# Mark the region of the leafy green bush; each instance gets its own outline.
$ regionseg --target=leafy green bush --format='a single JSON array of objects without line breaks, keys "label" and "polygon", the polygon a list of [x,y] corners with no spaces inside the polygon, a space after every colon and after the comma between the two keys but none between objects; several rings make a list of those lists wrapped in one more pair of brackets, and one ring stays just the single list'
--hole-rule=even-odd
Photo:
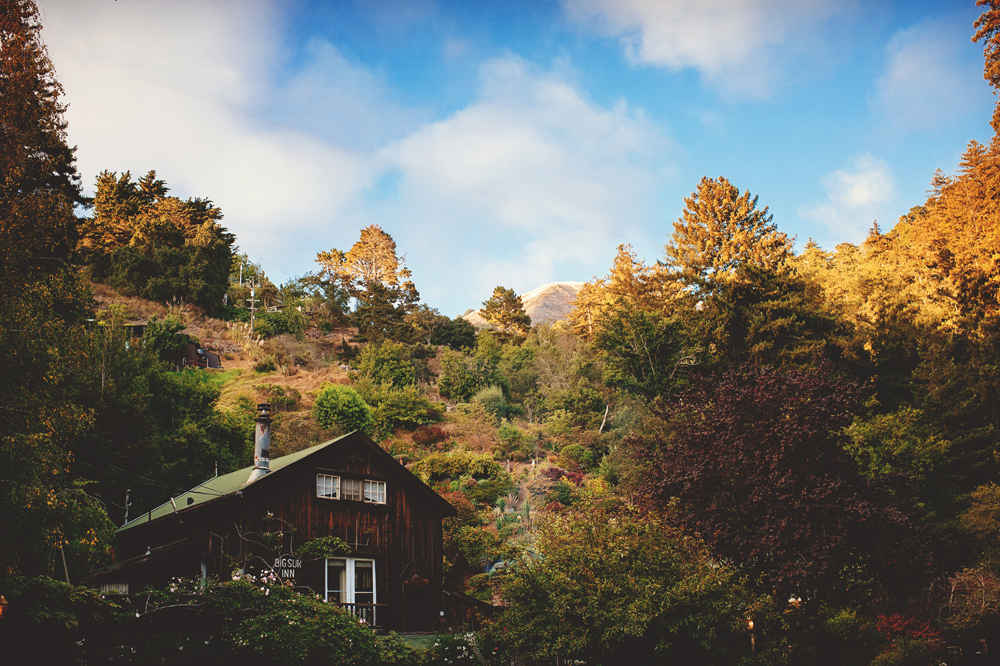
[{"label": "leafy green bush", "polygon": [[559,455],[566,460],[570,461],[583,468],[588,469],[592,467],[594,463],[594,455],[591,451],[577,443],[573,443],[563,447]]},{"label": "leafy green bush", "polygon": [[502,420],[520,414],[520,410],[509,402],[504,395],[502,388],[498,386],[487,386],[476,393],[472,400],[481,404],[485,407],[487,412],[491,414],[496,419],[498,423]]},{"label": "leafy green bush", "polygon": [[372,433],[375,424],[372,411],[369,406],[353,388],[347,386],[332,384],[325,384],[314,401],[313,412],[315,420],[322,426],[328,429],[332,429],[338,426],[347,431],[360,430],[368,434]]},{"label": "leafy green bush", "polygon": [[738,575],[712,558],[702,544],[654,515],[604,501],[587,504],[565,514],[552,514],[538,525],[537,538],[528,551],[506,558],[507,566],[501,576],[502,595],[507,605],[490,629],[512,654],[538,662],[555,659],[600,664],[647,663],[721,664],[736,663],[748,653],[747,617],[753,617],[759,632],[766,632],[780,621],[770,599],[750,593]]},{"label": "leafy green bush", "polygon": [[417,375],[410,346],[389,340],[384,341],[367,345],[360,352],[354,365],[359,375],[367,378],[377,385],[389,385],[400,388],[416,383]]},{"label": "leafy green bush", "polygon": [[142,339],[142,346],[158,356],[161,360],[165,360],[181,351],[190,341],[189,336],[178,333],[186,328],[182,320],[174,315],[168,315],[162,320],[154,315],[147,323]]},{"label": "leafy green bush", "polygon": [[551,412],[546,416],[543,428],[546,435],[553,437],[569,434],[572,430],[573,420],[572,414],[565,410],[561,409]]},{"label": "leafy green bush", "polygon": [[[166,654],[168,663],[249,663],[282,666],[322,666],[338,664],[359,666],[377,663],[378,647],[374,632],[337,604],[328,604],[312,596],[298,593],[277,578],[241,576],[231,581],[174,580],[167,589],[149,591],[139,617],[133,616],[122,623],[124,641],[133,655],[131,663],[162,663]],[[155,618],[156,632],[148,632],[149,621]]]},{"label": "leafy green bush", "polygon": [[438,380],[438,390],[440,395],[448,399],[463,402],[469,401],[475,393],[477,384],[477,376],[472,359],[461,352],[444,349],[441,361],[442,368]]},{"label": "leafy green bush", "polygon": [[250,322],[250,312],[248,308],[232,305],[223,305],[219,311],[219,318],[227,321]]},{"label": "leafy green bush", "polygon": [[293,308],[289,308],[278,312],[263,312],[255,315],[254,332],[262,338],[269,338],[286,333],[293,335],[297,338],[301,338],[308,326],[308,319],[305,314]]},{"label": "leafy green bush", "polygon": [[547,502],[557,502],[565,506],[569,506],[575,503],[577,497],[575,487],[571,484],[560,478],[546,497]]},{"label": "leafy green bush", "polygon": [[[285,666],[354,665],[365,666],[376,662],[377,640],[372,630],[362,624],[351,614],[335,604],[327,604],[312,597],[302,595],[283,585],[265,585],[262,591],[252,580],[248,583],[238,582],[224,584],[230,593],[230,600],[252,611],[225,637],[237,652],[249,652],[271,663]],[[235,615],[244,611],[233,606],[230,611]]]},{"label": "leafy green bush", "polygon": [[3,593],[9,605],[6,613],[0,622],[0,637],[5,663],[32,664],[49,664],[76,663],[81,657],[80,641],[89,634],[98,632],[123,620],[125,614],[120,607],[103,599],[92,589],[72,586],[46,577],[34,578],[5,578]]},{"label": "leafy green bush", "polygon": [[482,505],[493,506],[498,498],[515,490],[515,486],[510,476],[505,472],[501,472],[497,476],[461,485],[461,489],[471,500]]},{"label": "leafy green bush", "polygon": [[372,406],[374,423],[373,431],[379,439],[390,437],[398,427],[410,430],[441,421],[444,406],[428,400],[417,386],[413,385],[397,388],[387,384],[375,385],[366,380],[356,383],[359,392],[367,403]]},{"label": "leafy green bush", "polygon": [[479,480],[498,476],[504,473],[503,467],[488,454],[473,453],[465,451],[433,452],[414,465],[412,470],[415,474],[426,476],[431,483],[449,479],[458,479],[465,476]]},{"label": "leafy green bush", "polygon": [[497,437],[500,443],[495,452],[496,457],[499,459],[509,458],[514,459],[524,459],[524,449],[528,448],[530,444],[529,437],[520,429],[505,420],[501,424],[497,432]]},{"label": "leafy green bush", "polygon": [[380,637],[377,645],[378,657],[377,663],[383,666],[419,666],[424,663],[422,651],[408,644],[393,631],[386,636]]},{"label": "leafy green bush", "polygon": [[584,427],[595,427],[599,424],[606,405],[604,397],[600,390],[586,381],[579,381],[573,388],[561,390],[548,390],[541,405],[543,412],[557,412],[562,411],[572,416],[572,424]]}]

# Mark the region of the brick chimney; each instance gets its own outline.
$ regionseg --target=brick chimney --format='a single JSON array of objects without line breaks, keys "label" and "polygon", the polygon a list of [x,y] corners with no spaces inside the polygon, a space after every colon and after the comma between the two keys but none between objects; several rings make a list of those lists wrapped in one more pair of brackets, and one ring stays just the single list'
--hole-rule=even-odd
[{"label": "brick chimney", "polygon": [[271,423],[270,412],[271,406],[267,402],[257,405],[258,414],[255,420],[254,466],[248,479],[247,484],[255,482],[269,473],[270,427]]}]

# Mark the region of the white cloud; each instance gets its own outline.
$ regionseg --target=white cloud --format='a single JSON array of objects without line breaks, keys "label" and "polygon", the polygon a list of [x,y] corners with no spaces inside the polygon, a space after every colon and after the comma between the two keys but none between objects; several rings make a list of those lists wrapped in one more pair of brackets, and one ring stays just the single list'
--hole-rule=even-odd
[{"label": "white cloud", "polygon": [[889,220],[887,208],[895,196],[894,174],[885,162],[870,155],[865,155],[855,161],[852,169],[838,169],[825,176],[821,181],[827,196],[826,201],[811,207],[806,207],[798,211],[801,217],[823,224],[840,237],[855,242],[862,240],[874,221],[881,219],[885,228]]},{"label": "white cloud", "polygon": [[[534,73],[526,62],[512,56],[488,62],[482,69],[483,88],[479,100],[446,120],[426,126],[386,150],[386,157],[398,167],[398,214],[405,216],[410,228],[408,247],[419,247],[420,266],[412,262],[416,278],[420,270],[453,273],[449,286],[467,293],[472,306],[485,299],[498,283],[520,292],[550,281],[567,278],[566,272],[588,267],[583,279],[606,269],[607,254],[650,216],[652,173],[669,162],[669,143],[660,130],[623,102],[609,110],[586,101],[575,88],[553,73]],[[465,237],[466,250],[457,252],[441,242],[441,238]],[[418,229],[433,228],[437,237],[422,241]]]},{"label": "white cloud", "polygon": [[634,62],[677,70],[689,67],[698,69],[711,85],[731,94],[759,98],[769,93],[780,65],[775,58],[776,47],[807,49],[808,36],[815,41],[815,29],[834,10],[842,11],[851,3],[828,0],[562,0],[568,14],[573,19],[606,35],[619,38],[629,58]]},{"label": "white cloud", "polygon": [[[623,101],[609,109],[592,102],[558,73],[540,71],[513,55],[490,61],[481,68],[481,87],[473,103],[438,122],[428,122],[423,111],[403,108],[378,72],[353,61],[329,42],[315,41],[294,60],[286,49],[276,2],[133,1],[101,3],[43,0],[45,38],[69,103],[70,142],[79,144],[78,161],[87,186],[102,169],[140,173],[154,168],[178,196],[208,196],[220,206],[241,247],[279,281],[313,269],[316,251],[350,247],[363,226],[378,222],[397,239],[426,301],[445,310],[476,306],[500,283],[524,292],[552,280],[581,279],[605,272],[617,244],[645,236],[643,225],[654,217],[654,181],[670,168],[670,144],[661,129]],[[291,75],[280,69],[296,63]]]},{"label": "white cloud", "polygon": [[[373,176],[374,166],[370,156],[324,139],[304,117],[292,118],[300,127],[274,124],[260,119],[261,100],[273,96],[273,68],[283,57],[278,7],[268,2],[178,0],[167,3],[137,0],[103,3],[42,1],[43,34],[70,105],[67,115],[70,142],[79,145],[78,164],[87,188],[102,169],[140,174],[154,168],[178,196],[207,196],[223,209],[226,225],[237,235],[240,245],[280,279],[310,270],[318,247],[301,243],[350,206]],[[382,89],[343,66],[338,71],[353,91],[373,89],[363,100],[378,99]],[[315,92],[303,105],[327,100],[338,79],[330,76],[321,81],[313,77]],[[307,68],[288,84],[292,93],[314,74]],[[357,118],[357,109],[334,108],[328,122],[337,123],[336,113]],[[332,54],[315,54],[309,65],[325,55],[328,63]]]},{"label": "white cloud", "polygon": [[886,72],[876,81],[876,89],[871,103],[887,130],[898,133],[935,129],[971,113],[980,113],[982,100],[990,98],[982,79],[979,47],[971,44],[967,37],[969,26],[962,22],[928,21],[897,32],[886,46],[887,60]]}]

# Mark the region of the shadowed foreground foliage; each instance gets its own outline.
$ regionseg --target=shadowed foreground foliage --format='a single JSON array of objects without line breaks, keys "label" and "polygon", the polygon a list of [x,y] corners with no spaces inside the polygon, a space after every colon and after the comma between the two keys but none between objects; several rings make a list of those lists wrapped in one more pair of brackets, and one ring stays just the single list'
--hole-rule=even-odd
[{"label": "shadowed foreground foliage", "polygon": [[737,663],[746,654],[749,641],[747,619],[753,617],[760,631],[774,627],[776,619],[770,598],[750,592],[736,573],[711,558],[702,543],[656,516],[614,503],[591,502],[566,515],[553,515],[539,528],[537,544],[517,552],[500,578],[500,590],[507,607],[490,631],[500,642],[523,657],[576,659],[602,665],[667,663],[720,664]]},{"label": "shadowed foreground foliage", "polygon": [[804,600],[858,600],[882,593],[904,594],[929,575],[933,559],[934,535],[903,488],[894,486],[892,477],[865,478],[841,445],[861,393],[861,386],[829,378],[823,369],[801,372],[750,366],[694,380],[690,388],[662,407],[663,416],[674,426],[670,437],[638,448],[652,460],[641,491],[649,507],[671,507],[671,522],[702,535],[714,555],[732,563],[782,600],[794,594]]}]

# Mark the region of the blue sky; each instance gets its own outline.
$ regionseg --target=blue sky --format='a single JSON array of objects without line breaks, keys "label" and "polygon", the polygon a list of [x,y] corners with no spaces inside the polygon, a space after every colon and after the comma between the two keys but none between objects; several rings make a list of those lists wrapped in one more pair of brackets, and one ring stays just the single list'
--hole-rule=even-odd
[{"label": "blue sky", "polygon": [[70,136],[87,186],[103,168],[140,174],[154,168],[178,196],[207,196],[220,206],[240,245],[277,282],[311,271],[318,251],[349,248],[366,225],[377,223],[395,238],[425,302],[451,317],[481,304],[499,283],[523,293],[550,281],[589,279],[607,272],[619,243],[629,243],[649,262],[660,258],[684,201],[703,176],[724,176],[768,206],[780,230],[831,249],[839,242],[860,242],[875,219],[885,229],[924,198],[935,169],[952,172],[969,140],[988,141],[994,96],[982,77],[982,48],[970,41],[978,11],[973,2],[852,2],[848,0],[564,0],[559,1],[213,0],[39,0],[47,46],[66,93]]}]

